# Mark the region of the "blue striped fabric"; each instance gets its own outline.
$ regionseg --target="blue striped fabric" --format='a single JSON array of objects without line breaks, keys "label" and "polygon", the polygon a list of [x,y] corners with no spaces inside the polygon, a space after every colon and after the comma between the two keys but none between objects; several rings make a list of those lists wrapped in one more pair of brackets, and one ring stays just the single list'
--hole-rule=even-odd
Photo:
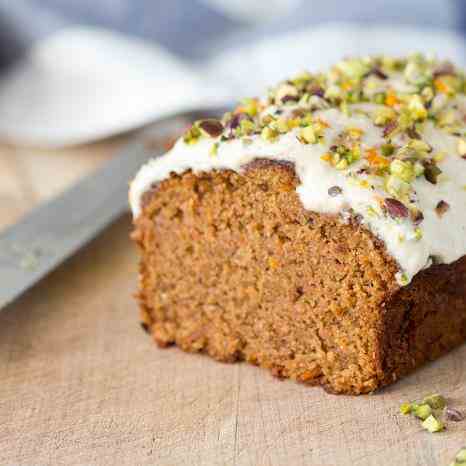
[{"label": "blue striped fabric", "polygon": [[332,21],[356,21],[360,23],[398,23],[419,26],[435,27],[466,32],[466,2],[461,0],[355,0],[348,2],[337,0],[303,0],[290,3],[295,6],[281,17],[264,22],[244,22],[212,7],[213,2],[196,0],[0,0],[0,64],[10,61],[32,42],[66,25],[75,24],[97,25],[128,34],[155,41],[182,57],[194,60],[202,58],[209,54],[209,45],[226,37],[239,41],[250,40],[300,27]]}]

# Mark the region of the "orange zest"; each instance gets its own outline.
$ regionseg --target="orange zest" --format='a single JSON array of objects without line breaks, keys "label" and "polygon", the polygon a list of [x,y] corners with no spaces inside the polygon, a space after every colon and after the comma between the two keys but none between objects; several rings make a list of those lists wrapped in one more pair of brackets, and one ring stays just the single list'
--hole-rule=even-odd
[{"label": "orange zest", "polygon": [[371,166],[384,168],[389,166],[390,165],[390,161],[378,154],[377,150],[375,148],[371,148],[366,151],[366,158]]},{"label": "orange zest", "polygon": [[434,80],[434,85],[437,91],[444,94],[448,94],[449,93],[449,89],[447,85],[439,78],[438,78]]},{"label": "orange zest", "polygon": [[399,100],[397,97],[394,93],[390,91],[386,96],[385,100],[385,104],[390,107],[393,107],[401,102]]}]

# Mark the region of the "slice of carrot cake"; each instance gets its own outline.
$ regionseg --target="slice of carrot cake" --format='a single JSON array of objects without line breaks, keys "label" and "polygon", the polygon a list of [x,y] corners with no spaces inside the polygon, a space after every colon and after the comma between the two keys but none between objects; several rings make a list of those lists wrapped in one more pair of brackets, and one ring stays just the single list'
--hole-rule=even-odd
[{"label": "slice of carrot cake", "polygon": [[202,351],[221,361],[245,360],[269,369],[276,375],[323,386],[336,393],[364,394],[392,382],[428,360],[432,360],[466,340],[466,113],[465,74],[451,64],[416,55],[403,59],[380,57],[344,60],[325,73],[313,74],[304,72],[270,90],[264,99],[247,99],[220,120],[208,119],[195,122],[169,152],[143,166],[130,186],[130,199],[135,225],[133,236],[141,251],[139,297],[142,321],[160,347],[176,344],[185,351]]}]

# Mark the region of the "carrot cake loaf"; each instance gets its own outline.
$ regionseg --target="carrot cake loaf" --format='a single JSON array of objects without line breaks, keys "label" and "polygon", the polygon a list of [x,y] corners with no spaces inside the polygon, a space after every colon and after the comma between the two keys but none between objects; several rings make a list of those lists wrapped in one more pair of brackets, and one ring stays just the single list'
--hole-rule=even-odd
[{"label": "carrot cake loaf", "polygon": [[195,122],[167,153],[144,164],[130,186],[130,202],[134,217],[133,238],[141,249],[139,299],[143,325],[161,348],[173,344],[188,352],[203,352],[220,361],[244,360],[269,369],[278,377],[287,377],[339,393],[358,394],[371,392],[402,377],[426,361],[433,360],[466,340],[466,84],[464,72],[450,63],[415,55],[405,58],[375,57],[343,60],[323,74],[302,73],[272,88],[265,97],[246,99],[220,119],[207,119]]}]

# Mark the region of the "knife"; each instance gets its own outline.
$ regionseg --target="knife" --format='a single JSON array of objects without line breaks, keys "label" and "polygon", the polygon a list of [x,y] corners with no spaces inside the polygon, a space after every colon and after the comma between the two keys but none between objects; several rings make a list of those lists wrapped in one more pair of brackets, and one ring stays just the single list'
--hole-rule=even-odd
[{"label": "knife", "polygon": [[227,109],[221,108],[212,108],[175,114],[159,120],[137,134],[134,141],[130,143],[100,169],[93,174],[86,177],[57,197],[40,205],[17,223],[0,233],[0,310],[6,306],[95,237],[106,227],[128,210],[128,183],[142,164],[150,158],[162,155],[166,150],[163,146],[163,142],[180,134],[189,123],[197,119],[219,116]]}]

